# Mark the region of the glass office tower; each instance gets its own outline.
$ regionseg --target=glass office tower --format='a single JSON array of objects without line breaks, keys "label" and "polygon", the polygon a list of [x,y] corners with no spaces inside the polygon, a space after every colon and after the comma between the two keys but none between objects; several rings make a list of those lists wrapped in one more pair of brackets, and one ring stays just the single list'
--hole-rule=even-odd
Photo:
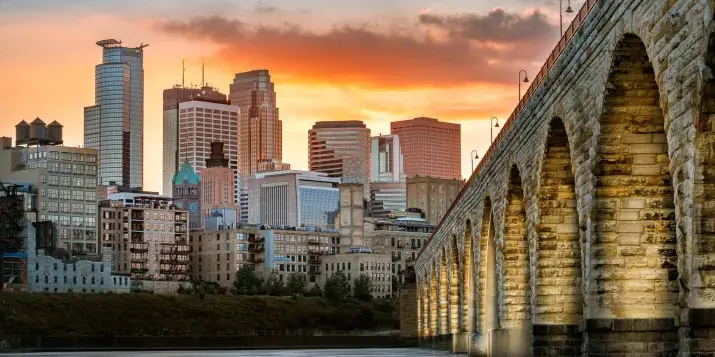
[{"label": "glass office tower", "polygon": [[99,167],[99,179],[102,186],[113,182],[122,187],[141,188],[143,185],[143,92],[144,88],[143,59],[143,44],[137,47],[124,47],[120,41],[109,39],[96,42],[103,50],[103,62],[95,67],[95,105],[85,108],[85,128],[98,128],[99,130],[85,130],[85,147],[98,150],[100,158]]}]

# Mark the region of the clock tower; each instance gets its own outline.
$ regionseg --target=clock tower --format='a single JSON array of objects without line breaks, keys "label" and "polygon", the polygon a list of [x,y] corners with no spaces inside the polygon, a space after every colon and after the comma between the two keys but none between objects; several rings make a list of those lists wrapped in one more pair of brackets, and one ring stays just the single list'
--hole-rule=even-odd
[{"label": "clock tower", "polygon": [[194,230],[201,229],[203,225],[203,216],[201,208],[201,186],[200,177],[192,167],[187,159],[182,165],[180,169],[175,175],[173,179],[173,196],[175,205],[180,209],[185,210],[189,212],[189,229]]}]

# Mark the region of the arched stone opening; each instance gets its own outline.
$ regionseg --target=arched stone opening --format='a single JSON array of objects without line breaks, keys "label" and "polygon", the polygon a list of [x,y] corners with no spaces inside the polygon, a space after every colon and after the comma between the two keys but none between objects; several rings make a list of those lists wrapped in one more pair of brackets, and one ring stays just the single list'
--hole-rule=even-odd
[{"label": "arched stone opening", "polygon": [[502,327],[512,329],[524,329],[528,327],[531,315],[530,305],[529,270],[529,247],[526,226],[526,215],[524,205],[524,196],[520,174],[517,166],[512,166],[509,176],[505,210],[503,259],[503,296],[505,313]]},{"label": "arched stone opening", "polygon": [[467,219],[466,223],[463,252],[461,262],[462,271],[461,282],[461,304],[462,310],[461,314],[462,322],[462,331],[466,332],[470,332],[474,331],[474,283],[472,267],[473,263],[472,250],[472,234],[471,221]]},{"label": "arched stone opening", "polygon": [[460,320],[460,309],[459,302],[460,304],[459,287],[459,255],[457,245],[457,239],[454,235],[451,240],[449,262],[450,262],[449,271],[449,333],[452,334],[459,332]]},{"label": "arched stone opening", "polygon": [[429,310],[429,324],[430,336],[439,336],[438,317],[438,280],[436,270],[436,266],[432,266],[431,271],[430,287]]},{"label": "arched stone opening", "polygon": [[443,246],[441,254],[439,276],[439,295],[438,299],[439,303],[439,335],[446,335],[450,332],[449,328],[448,301],[449,292],[448,294],[449,286],[447,264],[447,253],[445,248]]},{"label": "arched stone opening", "polygon": [[544,157],[540,173],[540,186],[538,196],[538,203],[540,222],[537,228],[537,256],[535,313],[533,330],[534,338],[534,356],[573,356],[580,355],[581,338],[578,327],[582,317],[581,270],[581,254],[575,181],[572,169],[569,142],[562,119],[557,118],[552,120],[546,142]]},{"label": "arched stone opening", "polygon": [[483,335],[488,335],[489,331],[500,327],[498,316],[498,303],[499,299],[498,295],[496,263],[495,233],[492,221],[492,207],[490,199],[485,198],[480,236],[480,261],[478,274],[479,278],[478,315],[478,322],[477,331]]},{"label": "arched stone opening", "polygon": [[[616,46],[602,111],[594,171],[595,183],[592,217],[591,256],[588,315],[589,350],[593,351],[611,348],[610,339],[619,344],[627,342],[650,342],[652,346],[666,353],[675,351],[677,336],[673,331],[678,291],[674,199],[664,115],[660,105],[660,96],[654,70],[642,41],[636,35],[625,35]],[[619,336],[603,338],[603,334],[619,334]]]},{"label": "arched stone opening", "polygon": [[[687,299],[690,312],[689,327],[692,331],[691,352],[696,353],[712,353],[715,349],[708,341],[708,336],[715,336],[715,327],[698,316],[715,316],[715,206],[711,203],[715,201],[715,77],[715,32],[710,33],[705,59],[705,69],[710,70],[710,76],[703,76],[702,91],[697,116],[697,131],[695,135],[695,171],[693,195],[693,232],[691,252],[693,264],[690,277],[681,280],[691,289],[690,296],[681,296],[682,301]],[[678,244],[681,252],[685,251],[687,240],[681,238]],[[681,257],[679,265],[688,263]],[[681,213],[681,220],[687,219]],[[685,177],[681,176],[681,183]]]}]

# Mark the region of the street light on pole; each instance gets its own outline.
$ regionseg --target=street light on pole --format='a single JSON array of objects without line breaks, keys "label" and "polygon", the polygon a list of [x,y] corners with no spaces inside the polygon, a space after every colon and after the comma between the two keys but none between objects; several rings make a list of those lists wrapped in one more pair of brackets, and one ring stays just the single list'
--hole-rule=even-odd
[{"label": "street light on pole", "polygon": [[473,153],[473,157],[470,156],[472,168],[472,174],[474,171],[474,161],[475,159],[479,159],[479,157],[477,153],[477,150],[472,150],[471,153],[472,155]]},{"label": "street light on pole", "polygon": [[[562,6],[563,0],[560,0],[560,12],[559,10],[560,18],[560,31],[562,38],[563,36],[563,13]],[[567,8],[565,11],[565,13],[569,13],[569,14],[574,12],[571,7],[570,0],[568,0],[567,7]]]},{"label": "street light on pole", "polygon": [[521,99],[521,85],[522,81],[521,79],[521,75],[522,71],[524,73],[524,77],[523,81],[524,83],[528,83],[529,82],[528,75],[526,71],[527,70],[521,70],[519,73],[519,80],[518,82],[519,86],[519,90],[518,101],[522,100]]},{"label": "street light on pole", "polygon": [[[494,127],[498,128],[499,126],[498,118],[494,117],[490,119],[490,142],[493,142],[493,129]],[[496,121],[497,122],[493,125],[495,126],[491,126],[492,121]]]}]

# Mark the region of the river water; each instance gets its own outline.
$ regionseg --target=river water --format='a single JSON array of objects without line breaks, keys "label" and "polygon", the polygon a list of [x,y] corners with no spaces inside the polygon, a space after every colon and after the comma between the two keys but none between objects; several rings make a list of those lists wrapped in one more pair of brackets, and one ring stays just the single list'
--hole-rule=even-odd
[{"label": "river water", "polygon": [[126,351],[100,352],[54,352],[34,353],[12,354],[0,354],[3,357],[9,356],[26,357],[35,356],[40,357],[156,357],[276,357],[441,357],[452,356],[450,353],[426,349],[412,348],[399,348],[397,349],[360,349],[356,350],[340,349],[296,350],[254,350],[232,351],[155,351],[142,352]]}]

